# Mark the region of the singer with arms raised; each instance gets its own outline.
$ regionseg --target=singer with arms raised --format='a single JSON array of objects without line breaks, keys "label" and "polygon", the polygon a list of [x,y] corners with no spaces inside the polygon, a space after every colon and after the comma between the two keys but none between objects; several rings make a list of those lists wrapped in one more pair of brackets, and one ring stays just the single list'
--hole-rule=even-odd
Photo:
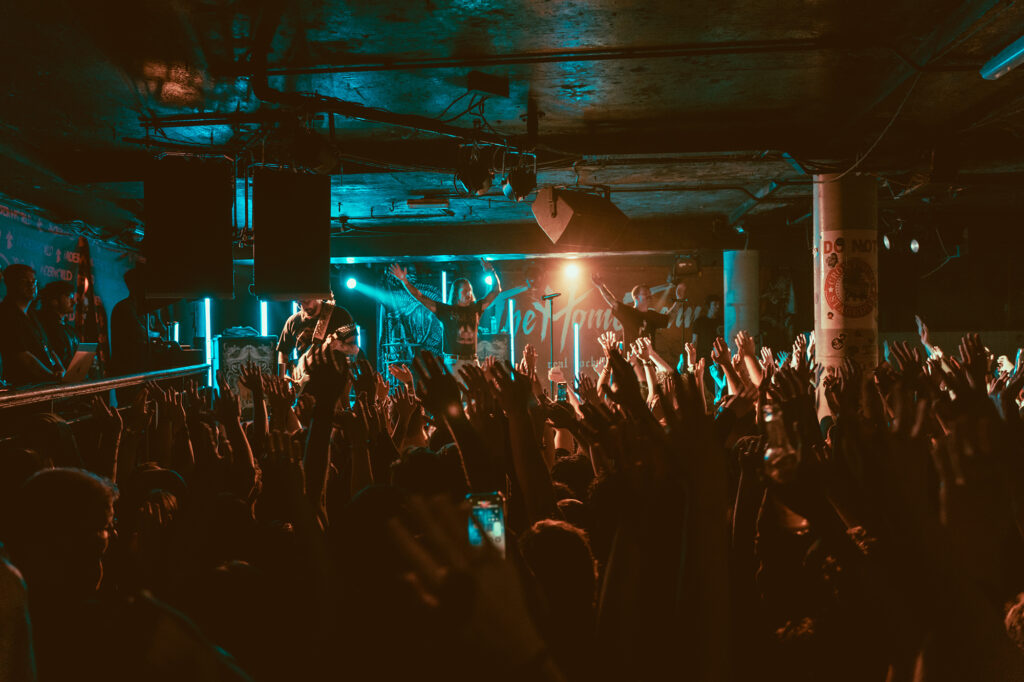
[{"label": "singer with arms raised", "polygon": [[353,318],[346,309],[319,298],[299,299],[300,310],[288,318],[281,333],[277,346],[279,374],[290,380],[294,380],[295,367],[290,358],[292,351],[296,350],[300,359],[311,349],[324,343],[326,339],[340,329],[345,330],[339,335],[337,348],[345,354],[351,356],[358,354],[359,349],[355,342],[356,334]]},{"label": "singer with arms raised", "polygon": [[452,283],[452,292],[448,303],[434,301],[423,294],[409,281],[408,270],[395,263],[390,268],[391,274],[397,278],[417,301],[432,312],[442,325],[442,348],[446,365],[454,373],[464,364],[478,364],[477,353],[477,341],[479,322],[482,312],[492,304],[501,291],[500,279],[489,261],[482,261],[483,268],[491,274],[494,283],[492,288],[482,300],[477,301],[471,284],[467,279],[459,278]]}]

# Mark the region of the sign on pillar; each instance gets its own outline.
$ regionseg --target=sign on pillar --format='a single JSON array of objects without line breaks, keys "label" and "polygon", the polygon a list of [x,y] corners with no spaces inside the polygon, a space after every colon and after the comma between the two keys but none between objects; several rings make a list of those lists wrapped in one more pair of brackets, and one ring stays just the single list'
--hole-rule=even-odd
[{"label": "sign on pillar", "polygon": [[878,280],[877,269],[877,231],[845,229],[841,231],[822,231],[818,255],[819,290],[818,309],[819,331],[823,338],[816,339],[816,355],[826,365],[839,365],[843,358],[852,358],[863,366],[873,366],[877,351]]}]

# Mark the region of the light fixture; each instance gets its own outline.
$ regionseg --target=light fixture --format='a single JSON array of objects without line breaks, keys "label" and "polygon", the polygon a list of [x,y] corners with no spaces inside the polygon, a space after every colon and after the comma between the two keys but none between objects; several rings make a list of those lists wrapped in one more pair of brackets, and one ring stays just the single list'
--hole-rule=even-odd
[{"label": "light fixture", "polygon": [[447,300],[447,272],[442,269],[441,276],[441,297],[443,302]]},{"label": "light fixture", "polygon": [[460,151],[461,158],[455,174],[455,181],[457,189],[464,195],[483,195],[492,187],[493,179],[489,160],[482,158],[479,149],[475,147],[463,146]]},{"label": "light fixture", "polygon": [[353,257],[346,257],[344,261],[348,264],[354,264],[355,262],[355,258]]},{"label": "light fixture", "polygon": [[356,327],[357,335],[357,347],[361,348],[362,346],[362,339],[361,326],[357,325]]},{"label": "light fixture", "polygon": [[[296,301],[292,301],[292,315],[297,314],[300,310],[300,304]],[[292,355],[292,360],[297,360],[298,356],[297,348],[293,348]]]},{"label": "light fixture", "polygon": [[579,265],[574,262],[569,262],[565,267],[565,273],[567,277],[575,279],[579,275],[580,271]]},{"label": "light fixture", "polygon": [[345,284],[348,289],[352,289],[356,288],[357,284],[357,279],[350,277],[346,280]]},{"label": "light fixture", "polygon": [[909,244],[909,248],[912,253],[917,254],[920,248],[920,244],[916,238],[910,240]]},{"label": "light fixture", "polygon": [[882,242],[885,249],[888,251],[892,249],[892,240],[890,237],[889,233],[885,233],[882,238]]},{"label": "light fixture", "polygon": [[492,275],[488,274],[485,278],[485,282],[488,286],[493,284],[493,279]]},{"label": "light fixture", "polygon": [[991,80],[996,80],[1024,62],[1024,35],[1016,40],[990,60],[980,69],[980,74],[984,79]]},{"label": "light fixture", "polygon": [[260,301],[260,336],[267,336],[269,328],[268,319],[268,301]]},{"label": "light fixture", "polygon": [[179,342],[180,324],[179,322],[173,322],[172,327],[173,341],[177,343]]},{"label": "light fixture", "polygon": [[505,196],[509,199],[517,202],[521,201],[531,194],[536,189],[537,183],[537,179],[536,172],[528,168],[519,167],[510,171],[502,183],[502,190]]},{"label": "light fixture", "polygon": [[699,263],[695,257],[687,255],[678,256],[670,272],[668,280],[671,284],[676,285],[680,284],[688,276],[699,273]]}]

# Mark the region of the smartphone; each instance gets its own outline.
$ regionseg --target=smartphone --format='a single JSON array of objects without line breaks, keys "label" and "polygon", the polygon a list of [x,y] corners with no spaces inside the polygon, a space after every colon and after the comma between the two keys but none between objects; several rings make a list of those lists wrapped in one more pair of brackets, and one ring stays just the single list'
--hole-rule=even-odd
[{"label": "smartphone", "polygon": [[566,383],[560,383],[557,385],[556,398],[557,401],[568,401],[568,388]]},{"label": "smartphone", "polygon": [[[471,503],[471,514],[487,534],[491,542],[498,550],[503,558],[506,553],[506,536],[504,516],[505,510],[505,499],[502,493],[496,491],[494,492],[477,494],[470,494],[465,498]],[[477,526],[471,518],[468,525],[469,541],[472,546],[481,546],[484,540]]]}]

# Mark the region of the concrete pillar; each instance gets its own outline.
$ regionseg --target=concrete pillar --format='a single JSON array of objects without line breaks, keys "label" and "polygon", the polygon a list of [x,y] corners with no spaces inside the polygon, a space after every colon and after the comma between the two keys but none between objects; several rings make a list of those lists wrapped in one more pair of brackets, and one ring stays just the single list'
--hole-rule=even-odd
[{"label": "concrete pillar", "polygon": [[759,332],[759,255],[756,250],[723,251],[723,311],[725,340],[732,346],[732,342],[738,330],[744,330],[756,337]]},{"label": "concrete pillar", "polygon": [[818,175],[813,190],[814,241],[813,246],[816,357],[820,363],[826,366],[839,366],[845,358],[851,358],[864,369],[874,368],[878,361],[878,215],[876,178],[868,176],[851,175],[829,182],[836,175]]}]

